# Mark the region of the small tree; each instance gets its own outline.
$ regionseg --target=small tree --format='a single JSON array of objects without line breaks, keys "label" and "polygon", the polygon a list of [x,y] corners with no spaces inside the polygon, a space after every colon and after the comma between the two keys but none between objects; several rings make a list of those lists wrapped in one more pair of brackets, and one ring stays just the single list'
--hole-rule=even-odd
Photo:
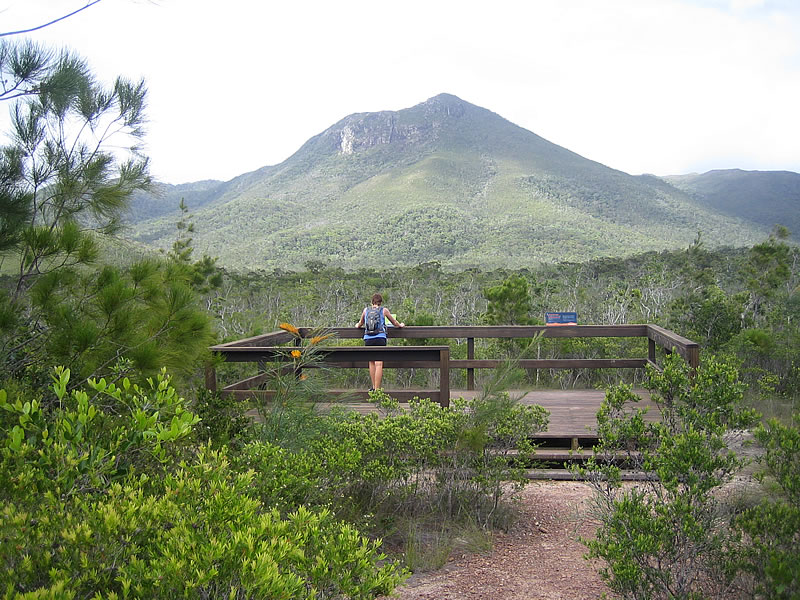
[{"label": "small tree", "polygon": [[773,419],[755,431],[756,438],[765,450],[763,461],[767,472],[760,474],[763,481],[768,481],[774,492],[757,505],[748,509],[734,519],[734,524],[742,535],[737,544],[732,546],[730,562],[733,574],[743,574],[744,588],[751,597],[789,600],[800,597],[800,414],[794,414],[792,425],[784,425]]},{"label": "small tree", "polygon": [[181,217],[177,223],[178,235],[166,257],[184,272],[186,278],[194,289],[203,293],[220,287],[223,279],[222,272],[216,264],[217,259],[204,254],[202,259],[192,263],[192,257],[194,249],[192,236],[195,232],[195,225],[190,214],[188,206],[182,197],[179,206]]},{"label": "small tree", "polygon": [[11,103],[11,143],[3,148],[0,157],[0,229],[4,234],[1,251],[16,258],[16,283],[11,297],[16,301],[41,274],[65,267],[90,263],[98,254],[92,231],[113,232],[118,228],[120,214],[130,194],[149,185],[148,160],[139,153],[138,144],[144,134],[145,83],[118,78],[112,88],[105,88],[96,82],[84,60],[67,51],[56,53],[31,42],[17,43],[0,42],[0,74],[3,80],[0,99]]},{"label": "small tree", "polygon": [[210,341],[208,319],[199,312],[194,295],[183,274],[152,261],[141,261],[125,269],[93,266],[100,252],[99,235],[116,232],[131,193],[149,187],[148,161],[138,150],[144,131],[145,84],[118,78],[110,89],[97,83],[85,61],[68,51],[54,52],[32,42],[9,43],[0,41],[0,99],[11,106],[11,127],[7,145],[0,150],[0,263],[14,272],[10,285],[0,292],[0,371],[12,375],[32,366],[44,366],[53,360],[66,365],[84,377],[108,373],[119,362],[150,372],[164,365],[186,369]]},{"label": "small tree", "polygon": [[[644,410],[631,408],[639,398],[626,385],[609,390],[598,416],[599,443],[595,455],[581,471],[595,491],[593,513],[599,524],[597,538],[585,541],[590,557],[603,559],[607,564],[600,573],[612,590],[625,599],[689,599],[726,594],[726,579],[722,577],[723,554],[730,539],[719,489],[743,463],[727,446],[728,432],[752,425],[758,416],[754,411],[741,408],[743,386],[734,367],[708,357],[692,378],[684,361],[674,353],[667,359],[663,372],[648,369],[648,387],[663,416],[659,422],[647,422]],[[631,486],[622,486],[621,469],[623,465],[637,473],[641,481]]]},{"label": "small tree", "polygon": [[785,290],[784,286],[791,276],[790,262],[791,248],[785,241],[789,235],[788,229],[777,225],[766,241],[752,247],[749,252],[745,272],[747,289],[750,294],[748,307],[756,324],[763,323],[766,303]]},{"label": "small tree", "polygon": [[512,275],[498,285],[487,288],[483,292],[488,302],[485,318],[486,322],[491,325],[528,325],[533,322],[530,315],[532,308],[528,281],[522,275]]}]

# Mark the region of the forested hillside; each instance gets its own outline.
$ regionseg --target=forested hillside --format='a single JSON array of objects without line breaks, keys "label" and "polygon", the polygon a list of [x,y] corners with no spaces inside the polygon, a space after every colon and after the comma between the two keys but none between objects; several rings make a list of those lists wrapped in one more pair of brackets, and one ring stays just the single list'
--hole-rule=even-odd
[{"label": "forested hillside", "polygon": [[591,161],[517,126],[494,113],[444,93],[412,108],[399,111],[350,115],[307,142],[283,163],[240,176],[228,182],[204,182],[164,188],[161,200],[141,195],[130,214],[133,223],[128,235],[133,239],[165,248],[171,244],[177,212],[166,214],[184,199],[198,224],[195,245],[233,269],[302,268],[307,261],[321,261],[350,270],[365,266],[413,265],[435,260],[450,268],[522,267],[543,262],[585,260],[601,256],[622,256],[652,250],[686,247],[701,230],[708,245],[742,246],[762,238],[772,226],[712,209],[663,180],[652,176],[632,176]]},{"label": "forested hillside", "polygon": [[794,239],[800,239],[800,174],[786,171],[763,172],[732,169],[730,170],[716,170],[705,173],[666,177],[664,179],[690,195],[702,206],[732,217],[740,218],[770,227],[779,224],[788,228]]}]

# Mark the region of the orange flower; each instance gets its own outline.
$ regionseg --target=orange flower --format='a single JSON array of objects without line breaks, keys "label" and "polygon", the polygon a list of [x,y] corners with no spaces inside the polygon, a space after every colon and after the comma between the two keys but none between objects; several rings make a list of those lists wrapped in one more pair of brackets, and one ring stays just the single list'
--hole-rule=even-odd
[{"label": "orange flower", "polygon": [[301,351],[299,350],[292,350],[291,352],[291,356],[296,359],[299,359],[301,356]]},{"label": "orange flower", "polygon": [[325,335],[319,336],[315,336],[311,338],[310,339],[310,344],[313,345],[317,344],[331,337],[333,335],[331,334],[327,334]]},{"label": "orange flower", "polygon": [[299,379],[302,381],[307,379],[307,375],[303,374],[302,373]]},{"label": "orange flower", "polygon": [[300,335],[299,329],[293,325],[292,325],[288,323],[280,323],[279,328],[293,334],[293,335],[298,336]]}]

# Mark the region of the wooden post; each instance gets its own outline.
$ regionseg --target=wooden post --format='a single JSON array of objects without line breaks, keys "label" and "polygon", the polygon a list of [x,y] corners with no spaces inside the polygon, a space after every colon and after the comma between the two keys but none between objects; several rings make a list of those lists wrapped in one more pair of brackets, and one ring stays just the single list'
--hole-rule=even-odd
[{"label": "wooden post", "polygon": [[651,363],[656,364],[656,342],[652,339],[648,339],[648,358]]},{"label": "wooden post", "polygon": [[[475,345],[473,336],[472,337],[467,338],[467,358],[472,361],[475,357]],[[475,390],[474,368],[467,368],[467,390]]]},{"label": "wooden post", "polygon": [[439,402],[442,407],[448,407],[450,400],[449,377],[449,348],[440,350],[440,393]]},{"label": "wooden post", "polygon": [[217,392],[217,384],[216,371],[214,365],[206,365],[205,370],[205,385],[208,390],[213,392]]},{"label": "wooden post", "polygon": [[693,379],[699,366],[700,359],[699,358],[699,347],[698,346],[687,348],[686,352],[687,354],[686,359],[689,365],[690,369],[690,375],[692,379]]}]

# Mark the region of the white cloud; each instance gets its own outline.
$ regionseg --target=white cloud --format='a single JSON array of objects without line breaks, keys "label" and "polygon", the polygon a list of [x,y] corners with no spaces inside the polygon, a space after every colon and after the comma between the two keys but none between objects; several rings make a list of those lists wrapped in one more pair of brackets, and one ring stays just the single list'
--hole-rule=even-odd
[{"label": "white cloud", "polygon": [[[148,145],[156,174],[171,182],[229,177],[285,159],[306,140],[351,112],[403,109],[444,91],[485,107],[546,138],[594,160],[631,173],[650,172],[661,174],[727,167],[800,170],[800,120],[795,111],[800,99],[800,15],[792,2],[641,0],[541,0],[525,3],[499,0],[485,7],[450,1],[393,3],[357,2],[256,3],[245,0],[160,0],[156,3],[130,0],[106,0],[37,36],[51,43],[66,43],[83,53],[106,79],[120,73],[148,78],[151,122]],[[5,23],[30,23],[84,2],[59,0],[6,0]]]},{"label": "white cloud", "polygon": [[731,0],[730,5],[731,9],[735,11],[742,11],[757,8],[763,8],[766,4],[765,0]]}]

